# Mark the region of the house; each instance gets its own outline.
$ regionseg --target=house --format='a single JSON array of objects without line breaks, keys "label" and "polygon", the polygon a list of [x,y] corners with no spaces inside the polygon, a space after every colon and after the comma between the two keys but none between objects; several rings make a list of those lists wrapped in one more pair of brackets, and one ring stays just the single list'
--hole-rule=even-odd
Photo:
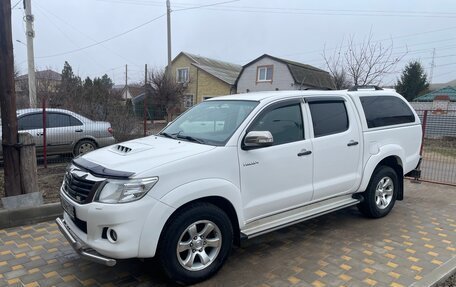
[{"label": "house", "polygon": [[328,72],[309,65],[279,58],[266,54],[264,54],[243,66],[243,67],[236,82],[237,86],[237,93],[243,93],[257,91],[290,90],[290,89],[297,90],[313,89],[328,90],[335,88],[333,80],[331,76]]},{"label": "house", "polygon": [[141,94],[144,93],[145,90],[144,85],[140,86],[141,85],[124,85],[120,93],[121,93],[121,98],[126,101],[127,100],[131,100]]},{"label": "house", "polygon": [[433,91],[438,90],[444,88],[448,86],[455,88],[456,88],[456,79],[453,80],[445,83],[431,83],[428,88],[430,90],[428,91]]},{"label": "house", "polygon": [[186,109],[206,99],[218,96],[236,93],[235,82],[242,67],[239,65],[226,62],[196,55],[185,52],[181,52],[171,61],[171,70],[177,82],[186,86],[183,102],[183,108]]},{"label": "house", "polygon": [[[60,85],[62,77],[60,73],[47,69],[48,70],[38,71],[35,72],[36,84],[36,90],[37,94],[46,94],[53,93],[57,92],[58,86]],[[19,76],[15,79],[15,89],[17,97],[17,102],[29,102],[28,95],[29,91],[28,78],[28,73],[23,75]]]},{"label": "house", "polygon": [[434,112],[456,111],[456,88],[451,86],[447,86],[438,90],[425,94],[419,97],[415,98],[411,104],[416,110],[430,110]]}]

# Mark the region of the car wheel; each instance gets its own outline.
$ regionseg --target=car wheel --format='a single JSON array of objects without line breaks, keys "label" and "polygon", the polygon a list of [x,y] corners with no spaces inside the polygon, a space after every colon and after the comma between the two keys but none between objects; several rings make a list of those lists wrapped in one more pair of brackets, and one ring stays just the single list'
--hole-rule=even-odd
[{"label": "car wheel", "polygon": [[233,240],[233,229],[230,221],[225,212],[216,206],[208,203],[197,203],[186,208],[173,217],[169,224],[165,229],[160,241],[158,256],[164,270],[169,277],[176,282],[183,284],[193,284],[204,280],[215,274],[223,265],[231,249]]},{"label": "car wheel", "polygon": [[359,210],[365,215],[372,218],[379,218],[387,215],[391,211],[394,206],[399,188],[399,181],[395,170],[387,166],[380,166],[375,170],[373,175],[364,194],[364,201],[358,205]]},{"label": "car wheel", "polygon": [[75,146],[73,153],[74,156],[76,156],[84,154],[94,150],[97,148],[96,143],[91,140],[80,140]]}]

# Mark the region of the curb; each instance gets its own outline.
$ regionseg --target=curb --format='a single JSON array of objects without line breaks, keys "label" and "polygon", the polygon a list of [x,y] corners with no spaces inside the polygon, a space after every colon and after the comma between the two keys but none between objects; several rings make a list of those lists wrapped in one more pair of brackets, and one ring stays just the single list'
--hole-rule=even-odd
[{"label": "curb", "polygon": [[432,287],[437,285],[440,283],[444,282],[446,280],[456,272],[456,257],[453,257],[453,258],[449,260],[442,265],[435,269],[427,275],[420,281],[414,283],[414,284],[410,285],[410,287]]},{"label": "curb", "polygon": [[0,209],[0,229],[14,227],[24,225],[37,223],[54,219],[62,215],[63,211],[60,203],[52,203],[46,204],[36,207],[32,207],[15,209]]}]

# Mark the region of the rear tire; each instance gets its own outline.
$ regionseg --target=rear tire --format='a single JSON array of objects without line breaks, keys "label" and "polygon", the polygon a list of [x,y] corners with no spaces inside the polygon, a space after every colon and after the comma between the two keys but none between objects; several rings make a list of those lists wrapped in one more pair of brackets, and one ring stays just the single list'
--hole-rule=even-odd
[{"label": "rear tire", "polygon": [[73,154],[75,157],[89,152],[95,150],[97,147],[96,143],[94,141],[86,139],[85,139],[78,141],[74,148],[73,153]]},{"label": "rear tire", "polygon": [[365,216],[373,218],[380,218],[385,216],[393,209],[399,189],[399,183],[398,176],[394,169],[388,166],[380,166],[375,169],[373,174],[366,190],[364,193],[364,201],[358,204],[358,208]]},{"label": "rear tire", "polygon": [[223,265],[230,253],[233,241],[233,229],[230,220],[224,211],[212,204],[208,203],[196,203],[189,206],[173,217],[165,229],[163,234],[160,239],[160,243],[158,251],[158,257],[167,276],[176,282],[182,284],[193,284],[204,280],[214,275]]}]

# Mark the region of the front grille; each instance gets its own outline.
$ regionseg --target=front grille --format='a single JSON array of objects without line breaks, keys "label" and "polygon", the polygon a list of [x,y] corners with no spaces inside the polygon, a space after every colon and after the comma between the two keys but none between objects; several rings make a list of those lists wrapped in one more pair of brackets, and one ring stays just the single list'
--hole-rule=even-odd
[{"label": "front grille", "polygon": [[91,201],[97,185],[95,181],[91,181],[84,178],[80,177],[72,173],[68,172],[65,174],[63,188],[67,195],[71,197],[75,201],[81,204],[87,203]]}]

